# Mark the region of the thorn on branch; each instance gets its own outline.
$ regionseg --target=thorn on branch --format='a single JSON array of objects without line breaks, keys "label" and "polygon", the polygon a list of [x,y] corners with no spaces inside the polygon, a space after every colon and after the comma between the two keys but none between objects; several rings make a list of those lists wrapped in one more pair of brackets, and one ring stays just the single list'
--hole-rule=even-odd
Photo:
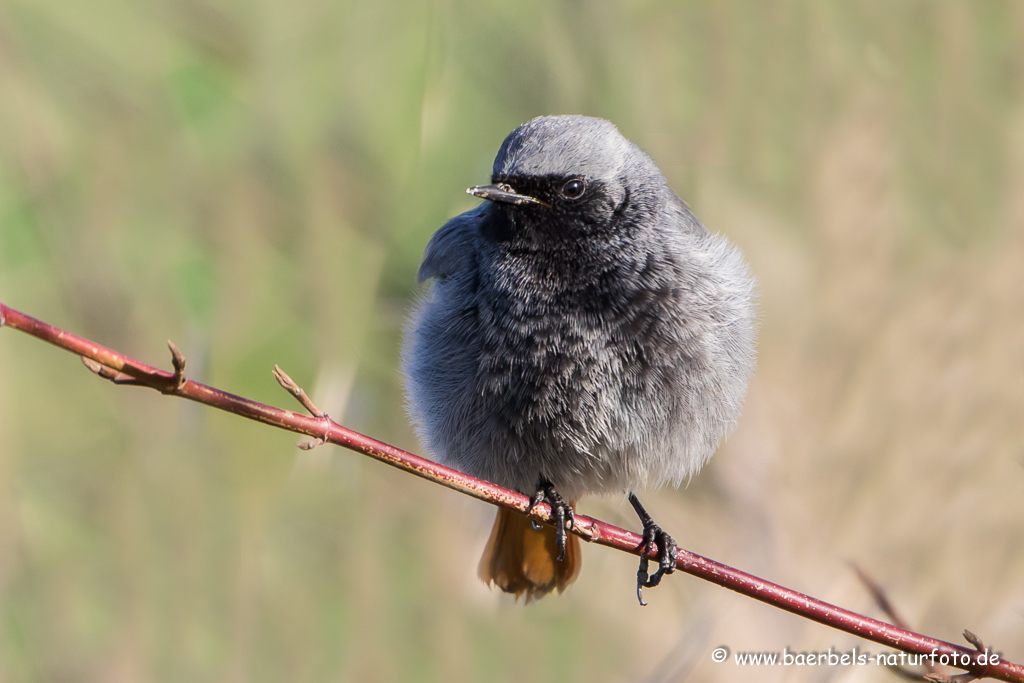
[{"label": "thorn on branch", "polygon": [[316,439],[297,443],[297,447],[303,450],[311,450],[327,442],[331,421],[327,414],[319,410],[303,389],[283,370],[275,363],[273,374],[280,385],[287,391],[314,417],[323,419],[327,423],[324,436]]},{"label": "thorn on branch", "polygon": [[[967,672],[962,674],[950,675],[931,673],[924,676],[925,680],[931,681],[934,683],[970,683],[983,677],[982,675],[971,672]],[[988,650],[981,639],[971,631],[965,629],[963,635],[966,640],[975,647],[978,652],[987,653]]]},{"label": "thorn on branch", "polygon": [[112,380],[120,373],[91,359],[81,356],[81,360],[87,369],[105,379]]},{"label": "thorn on branch", "polygon": [[184,372],[186,364],[186,360],[184,356],[172,341],[168,340],[167,344],[171,352],[172,358],[172,363],[174,370],[174,391],[179,390],[185,384],[186,380],[184,376]]},{"label": "thorn on branch", "polygon": [[273,373],[279,384],[295,397],[312,416],[317,417],[326,417],[326,414],[319,410],[301,387],[286,373],[276,364]]},{"label": "thorn on branch", "polygon": [[[925,678],[936,683],[968,683],[983,678],[982,674],[978,674],[971,672],[949,676],[935,675],[928,674]],[[987,653],[988,649],[979,637],[969,630],[965,629],[962,634],[968,642],[973,645],[978,652]]]},{"label": "thorn on branch", "polygon": [[128,375],[86,357],[82,356],[81,359],[86,368],[97,375],[118,385],[141,385],[139,381]]},{"label": "thorn on branch", "polygon": [[964,638],[976,648],[980,652],[986,652],[987,648],[978,636],[966,629],[965,629],[963,633]]}]

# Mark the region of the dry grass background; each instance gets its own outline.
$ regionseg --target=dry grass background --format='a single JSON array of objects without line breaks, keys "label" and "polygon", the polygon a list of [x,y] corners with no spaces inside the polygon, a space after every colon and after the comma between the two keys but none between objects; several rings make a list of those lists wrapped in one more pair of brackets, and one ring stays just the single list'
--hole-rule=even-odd
[{"label": "dry grass background", "polygon": [[[739,430],[687,490],[647,493],[650,508],[686,547],[844,606],[879,615],[848,565],[856,561],[880,582],[916,629],[953,641],[966,626],[1015,660],[1024,660],[1024,5],[1017,2],[593,2],[527,3],[125,0],[1,0],[0,5],[0,300],[142,359],[166,365],[165,338],[183,346],[194,378],[282,406],[290,403],[269,375],[275,361],[308,387],[330,413],[352,427],[418,451],[402,411],[397,345],[419,256],[431,230],[472,203],[462,189],[486,179],[493,152],[509,129],[539,113],[578,112],[606,116],[648,150],[706,223],[741,244],[761,282],[760,362]],[[99,383],[72,358],[13,332],[0,333],[0,681],[562,681],[896,680],[878,668],[743,668],[710,659],[714,645],[737,651],[877,648],[682,575],[650,593],[646,610],[635,606],[632,558],[587,547],[583,577],[566,595],[525,607],[488,592],[473,576],[491,514],[485,506],[338,450],[299,454],[286,434],[178,401]],[[585,500],[584,511],[635,527],[624,500]]]}]

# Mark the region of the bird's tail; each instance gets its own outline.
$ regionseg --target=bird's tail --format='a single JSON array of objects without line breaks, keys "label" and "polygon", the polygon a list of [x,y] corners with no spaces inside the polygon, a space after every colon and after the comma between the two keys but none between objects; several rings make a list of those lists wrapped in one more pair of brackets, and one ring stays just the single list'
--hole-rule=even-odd
[{"label": "bird's tail", "polygon": [[517,599],[525,594],[527,602],[542,597],[554,589],[561,592],[576,580],[581,567],[581,552],[579,540],[574,534],[567,534],[564,558],[559,562],[555,528],[546,525],[534,530],[530,518],[519,512],[500,506],[493,528],[478,569],[478,575],[484,583],[497,585],[504,592],[515,594]]}]

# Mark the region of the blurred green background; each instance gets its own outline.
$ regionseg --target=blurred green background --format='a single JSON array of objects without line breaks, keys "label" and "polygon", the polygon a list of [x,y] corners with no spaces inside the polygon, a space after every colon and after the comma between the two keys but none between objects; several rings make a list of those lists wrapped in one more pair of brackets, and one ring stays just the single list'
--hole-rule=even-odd
[{"label": "blurred green background", "polygon": [[[648,507],[685,547],[860,611],[881,615],[849,567],[855,561],[880,582],[914,628],[955,642],[966,626],[1012,659],[1024,660],[1024,4],[1018,1],[528,2],[411,2],[177,0],[0,0],[0,301],[155,365],[169,366],[164,340],[173,338],[188,356],[190,377],[276,405],[295,407],[270,375],[278,362],[334,417],[362,432],[419,451],[404,413],[398,362],[402,324],[417,293],[413,277],[426,240],[445,219],[476,204],[463,189],[487,180],[494,152],[511,128],[540,113],[584,113],[608,118],[648,151],[706,224],[740,244],[761,281],[760,363],[739,429],[686,491],[647,492]],[[480,586],[474,571],[493,514],[488,507],[340,449],[296,450],[296,436],[178,400],[98,381],[74,357],[10,330],[0,330],[0,681],[574,681],[896,680],[880,668],[742,669],[709,658],[717,644],[735,651],[881,649],[685,576],[675,576],[635,605],[631,557],[587,546],[583,575],[565,595],[523,607]],[[584,500],[583,511],[636,528],[630,507],[619,498]]]}]

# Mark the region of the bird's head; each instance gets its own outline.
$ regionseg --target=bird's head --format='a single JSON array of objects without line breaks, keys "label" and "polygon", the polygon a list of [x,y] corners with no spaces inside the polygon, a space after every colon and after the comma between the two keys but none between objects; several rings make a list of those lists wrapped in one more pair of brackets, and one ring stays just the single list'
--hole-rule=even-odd
[{"label": "bird's head", "polygon": [[620,134],[614,125],[602,119],[582,116],[544,116],[527,122],[508,135],[495,157],[491,184],[468,188],[468,193],[495,203],[509,222],[506,236],[566,238],[613,234],[636,224],[643,215],[654,210],[665,188],[665,181],[648,155]]}]

